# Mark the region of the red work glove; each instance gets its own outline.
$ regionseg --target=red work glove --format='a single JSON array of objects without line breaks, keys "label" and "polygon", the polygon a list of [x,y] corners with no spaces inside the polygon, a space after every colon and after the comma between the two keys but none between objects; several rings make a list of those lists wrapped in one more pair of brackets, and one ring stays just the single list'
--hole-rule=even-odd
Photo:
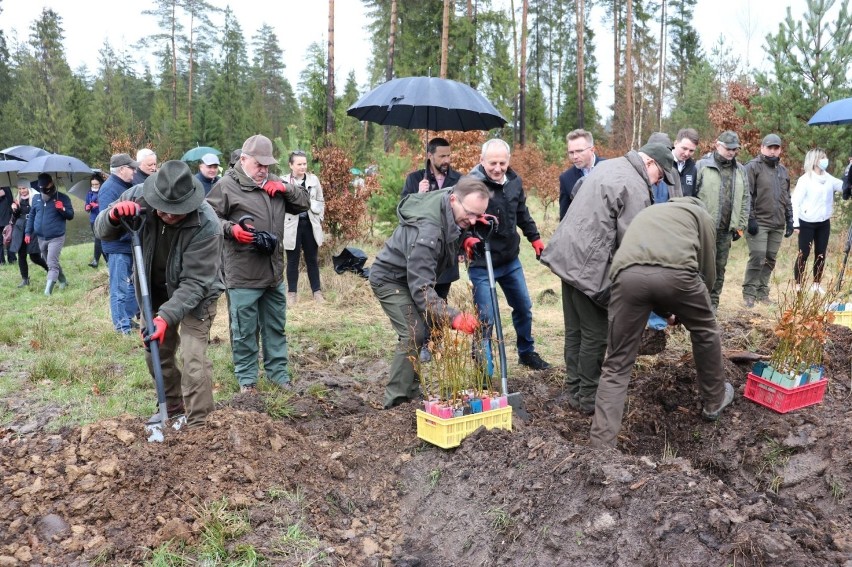
[{"label": "red work glove", "polygon": [[263,186],[263,190],[267,192],[270,197],[274,197],[278,194],[282,194],[286,192],[286,186],[282,183],[278,181],[266,181]]},{"label": "red work glove", "polygon": [[86,204],[85,207],[85,211],[89,212],[93,208],[92,204]]},{"label": "red work glove", "polygon": [[31,236],[29,235],[25,235],[24,239],[24,243],[28,245],[29,245],[31,240]]},{"label": "red work glove", "polygon": [[477,217],[476,223],[488,225],[492,224],[496,225],[500,223],[496,216],[491,214],[483,213]]},{"label": "red work glove", "polygon": [[243,229],[239,224],[234,224],[231,229],[231,233],[233,238],[238,242],[244,244],[252,244],[254,237],[254,233],[251,231]]},{"label": "red work glove", "polygon": [[114,204],[110,210],[109,215],[109,219],[115,224],[119,224],[121,217],[134,217],[140,215],[141,208],[139,204],[133,201],[119,201]]},{"label": "red work glove", "polygon": [[64,204],[58,199],[56,200],[55,201],[55,208],[60,211],[64,211],[65,209]]},{"label": "red work glove", "polygon": [[166,321],[157,315],[152,322],[154,326],[154,331],[149,337],[147,326],[142,332],[143,341],[147,347],[151,341],[157,341],[160,346],[163,342],[168,325]]},{"label": "red work glove", "polygon": [[453,320],[451,324],[451,328],[467,334],[472,334],[479,328],[479,321],[477,317],[471,314],[465,313],[459,313]]},{"label": "red work glove", "polygon": [[542,253],[545,247],[544,242],[540,239],[530,242],[535,251],[536,255],[536,259],[540,259]]},{"label": "red work glove", "polygon": [[478,237],[469,236],[462,242],[462,247],[468,259],[472,261],[474,253],[474,248],[482,242]]}]

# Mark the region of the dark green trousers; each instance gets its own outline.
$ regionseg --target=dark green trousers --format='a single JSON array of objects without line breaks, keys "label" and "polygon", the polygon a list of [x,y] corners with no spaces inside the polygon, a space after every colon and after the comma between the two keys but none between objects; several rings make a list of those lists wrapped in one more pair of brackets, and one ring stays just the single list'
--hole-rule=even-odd
[{"label": "dark green trousers", "polygon": [[746,238],[749,249],[749,257],[744,277],[743,288],[743,297],[750,297],[756,299],[766,299],[769,295],[769,283],[771,274],[776,264],[776,258],[784,237],[784,229],[774,229],[759,225],[758,233],[754,235],[746,234]]},{"label": "dark green trousers", "polygon": [[418,310],[407,286],[387,283],[371,284],[372,289],[398,336],[398,341],[395,353],[390,369],[390,378],[386,387],[384,398],[384,407],[389,408],[409,400],[417,398],[420,394],[419,378],[412,364],[412,359],[418,357],[426,335],[426,324]]},{"label": "dark green trousers", "polygon": [[589,406],[594,404],[607,344],[607,330],[608,326],[607,311],[594,302],[582,292],[570,285],[562,282],[562,297],[565,334],[564,353],[566,368],[565,385],[570,396],[584,405]]},{"label": "dark green trousers", "polygon": [[723,229],[718,229],[716,239],[716,279],[710,292],[711,303],[714,309],[718,307],[720,297],[724,284],[726,267],[732,242],[732,233]]}]

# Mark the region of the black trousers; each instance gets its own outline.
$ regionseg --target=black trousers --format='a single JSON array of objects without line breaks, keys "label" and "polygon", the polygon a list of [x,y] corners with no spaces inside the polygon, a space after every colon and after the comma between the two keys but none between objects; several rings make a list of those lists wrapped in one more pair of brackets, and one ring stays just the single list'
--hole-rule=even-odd
[{"label": "black trousers", "polygon": [[821,281],[831,229],[830,219],[814,223],[800,220],[798,237],[799,253],[794,268],[795,281],[801,285],[802,277],[809,256],[813,245],[815,255],[813,267],[813,280],[815,284]]},{"label": "black trousers", "polygon": [[[27,260],[26,245],[24,245],[18,254],[17,258],[19,269],[22,279],[29,279],[29,268]],[[41,267],[47,272],[48,268],[46,261],[43,258],[40,253],[31,253],[29,256],[31,261],[35,264]]]},{"label": "black trousers", "polygon": [[286,251],[287,265],[286,269],[287,281],[287,291],[295,293],[297,289],[301,253],[304,252],[305,263],[312,292],[321,291],[320,276],[318,261],[318,246],[314,238],[310,218],[300,217],[298,222],[295,249]]}]

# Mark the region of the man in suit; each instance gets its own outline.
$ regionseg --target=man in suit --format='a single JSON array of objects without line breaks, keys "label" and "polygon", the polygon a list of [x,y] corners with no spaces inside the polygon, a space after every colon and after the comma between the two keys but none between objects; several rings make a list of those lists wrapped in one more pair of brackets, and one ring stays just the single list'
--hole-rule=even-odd
[{"label": "man in suit", "polygon": [[572,161],[573,166],[561,174],[559,178],[560,187],[559,206],[559,216],[560,220],[565,216],[572,199],[571,193],[577,181],[584,176],[589,174],[598,163],[605,160],[596,156],[593,136],[589,131],[578,129],[568,133],[566,137],[568,158]]}]

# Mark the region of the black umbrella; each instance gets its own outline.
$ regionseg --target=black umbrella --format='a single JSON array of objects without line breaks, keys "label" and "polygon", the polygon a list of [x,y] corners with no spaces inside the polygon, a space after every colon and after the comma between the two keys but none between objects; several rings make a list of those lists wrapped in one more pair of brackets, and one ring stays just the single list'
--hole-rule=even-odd
[{"label": "black umbrella", "polygon": [[49,154],[49,152],[41,148],[28,145],[18,145],[0,150],[0,155],[2,155],[4,159],[11,159],[25,161],[29,161],[35,158]]},{"label": "black umbrella", "polygon": [[488,130],[504,126],[507,120],[478,91],[467,85],[451,80],[429,77],[410,77],[391,80],[377,87],[363,96],[347,110],[347,114],[360,120],[412,129],[467,131],[474,130]]}]

